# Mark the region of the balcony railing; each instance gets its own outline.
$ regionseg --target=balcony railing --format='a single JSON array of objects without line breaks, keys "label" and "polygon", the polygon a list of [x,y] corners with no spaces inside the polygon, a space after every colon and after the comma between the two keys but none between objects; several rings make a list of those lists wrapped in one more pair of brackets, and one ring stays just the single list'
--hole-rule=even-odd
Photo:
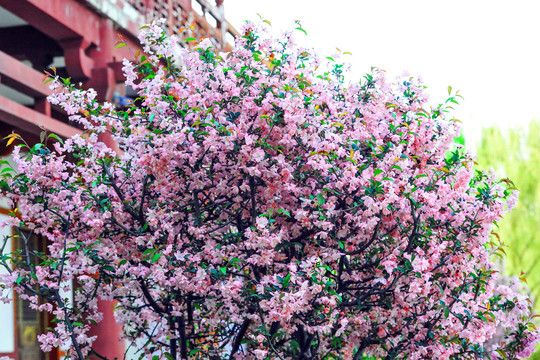
[{"label": "balcony railing", "polygon": [[[166,19],[166,28],[172,34],[176,34],[181,37],[208,38],[212,41],[217,50],[226,51],[230,49],[230,45],[238,33],[228,22],[225,18],[223,8],[223,0],[218,0],[213,4],[206,0],[83,0],[114,21],[120,26],[135,34],[139,26],[155,19],[162,18]],[[180,32],[181,28],[193,26],[192,33]]]}]

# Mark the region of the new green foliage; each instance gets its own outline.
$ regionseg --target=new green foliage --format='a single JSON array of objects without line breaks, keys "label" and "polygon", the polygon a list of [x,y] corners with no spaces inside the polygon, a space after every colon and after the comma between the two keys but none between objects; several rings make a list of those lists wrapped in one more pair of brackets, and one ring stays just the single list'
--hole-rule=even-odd
[{"label": "new green foliage", "polygon": [[[510,275],[519,275],[523,271],[534,298],[540,299],[540,165],[540,121],[532,121],[527,129],[512,129],[503,133],[500,129],[492,127],[484,130],[481,142],[477,150],[477,163],[484,168],[492,166],[498,176],[506,176],[512,180],[520,192],[519,200],[515,209],[499,223],[501,239],[508,245],[505,263],[505,271]],[[540,308],[540,302],[536,301],[536,309]]]}]

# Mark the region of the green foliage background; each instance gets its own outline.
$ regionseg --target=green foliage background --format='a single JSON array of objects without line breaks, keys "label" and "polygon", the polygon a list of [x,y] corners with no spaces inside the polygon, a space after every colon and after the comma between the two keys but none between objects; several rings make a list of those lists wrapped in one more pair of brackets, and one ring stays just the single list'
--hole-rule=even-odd
[{"label": "green foliage background", "polygon": [[[528,129],[518,129],[504,130],[494,127],[488,128],[483,130],[481,142],[477,148],[477,162],[480,168],[488,168],[492,166],[499,177],[509,177],[520,191],[519,199],[516,208],[499,223],[500,228],[498,232],[506,246],[507,255],[504,263],[505,273],[511,276],[518,276],[522,271],[526,273],[525,277],[530,288],[531,294],[536,301],[536,310],[540,313],[540,121],[534,120],[529,123]],[[530,359],[540,360],[540,353],[537,346],[537,350]]]}]

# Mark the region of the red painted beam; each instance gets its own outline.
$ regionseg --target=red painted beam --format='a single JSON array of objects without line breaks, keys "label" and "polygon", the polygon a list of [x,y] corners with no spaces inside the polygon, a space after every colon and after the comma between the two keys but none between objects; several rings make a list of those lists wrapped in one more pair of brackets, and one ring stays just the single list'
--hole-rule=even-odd
[{"label": "red painted beam", "polygon": [[82,134],[82,130],[76,128],[60,121],[52,118],[4,97],[0,95],[0,121],[4,122],[16,128],[35,134],[39,134],[44,129],[65,138],[70,137],[76,134]]},{"label": "red painted beam", "polygon": [[34,97],[47,97],[51,92],[48,86],[43,85],[43,78],[44,74],[22,63],[4,52],[0,51],[0,75],[3,83],[27,95]]},{"label": "red painted beam", "polygon": [[76,0],[0,0],[0,5],[50,37],[57,40],[65,40],[82,37],[94,44],[99,45],[100,16]]}]

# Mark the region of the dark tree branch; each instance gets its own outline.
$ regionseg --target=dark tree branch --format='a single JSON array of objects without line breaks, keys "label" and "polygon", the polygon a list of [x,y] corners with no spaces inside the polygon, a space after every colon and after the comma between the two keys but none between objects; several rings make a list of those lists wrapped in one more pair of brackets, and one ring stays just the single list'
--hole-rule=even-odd
[{"label": "dark tree branch", "polygon": [[115,192],[123,205],[124,210],[129,213],[132,217],[134,219],[138,221],[139,221],[138,215],[134,212],[132,208],[126,203],[126,200],[124,195],[120,188],[118,186],[113,176],[110,171],[109,167],[103,161],[102,166],[106,174],[109,178],[110,182],[106,183],[112,186],[115,191]]},{"label": "dark tree branch", "polygon": [[195,212],[196,222],[196,226],[200,226],[202,224],[202,220],[201,216],[199,198],[198,200],[198,195],[199,191],[198,190],[194,190],[193,196],[193,200]]},{"label": "dark tree branch", "polygon": [[414,201],[409,197],[408,199],[410,204],[411,210],[411,215],[413,219],[413,228],[409,237],[409,241],[406,250],[405,248],[405,253],[407,253],[411,251],[414,245],[414,242],[416,235],[418,227],[419,219],[417,214],[416,214]]},{"label": "dark tree branch", "polygon": [[104,360],[109,360],[108,358],[102,355],[93,349],[91,351],[92,355],[93,354],[99,358],[99,359]]},{"label": "dark tree branch", "polygon": [[144,223],[145,222],[143,209],[144,211],[144,203],[146,195],[147,195],[149,180],[153,178],[154,177],[150,174],[149,174],[145,176],[143,183],[143,189],[141,197],[141,201],[139,206],[138,217],[140,223]]},{"label": "dark tree branch", "polygon": [[144,282],[144,279],[140,278],[139,279],[139,284],[145,298],[148,302],[149,304],[157,313],[162,314],[166,312],[152,297],[149,291]]},{"label": "dark tree branch", "polygon": [[170,346],[170,353],[173,359],[176,360],[177,358],[177,351],[176,330],[176,320],[174,316],[169,319],[171,333]]},{"label": "dark tree branch", "polygon": [[359,345],[357,350],[353,358],[353,360],[360,360],[361,357],[365,348],[372,344],[373,333],[372,335],[371,333],[368,337],[363,339]]},{"label": "dark tree branch", "polygon": [[181,359],[186,360],[188,359],[188,355],[187,340],[185,329],[185,322],[183,314],[182,316],[177,316],[178,324],[178,328],[180,335],[180,347]]},{"label": "dark tree branch", "polygon": [[240,328],[234,340],[229,358],[229,359],[233,359],[236,352],[240,349],[241,343],[251,323],[251,320],[247,319],[245,319]]},{"label": "dark tree branch", "polygon": [[255,226],[256,218],[257,216],[256,211],[256,207],[255,188],[255,181],[253,176],[251,176],[249,181],[251,192],[251,206],[252,226]]},{"label": "dark tree branch", "polygon": [[369,241],[364,244],[363,246],[358,249],[354,251],[350,251],[350,252],[345,251],[343,252],[347,255],[356,255],[361,253],[367,249],[377,238],[378,232],[382,223],[381,219],[377,224]]},{"label": "dark tree branch", "polygon": [[68,310],[62,299],[60,295],[59,290],[55,289],[54,290],[50,290],[54,295],[56,301],[59,307],[63,310],[65,319],[64,320],[68,328],[72,342],[72,346],[73,346],[77,354],[79,360],[84,360],[81,349],[74,332],[73,325],[69,317]]}]

